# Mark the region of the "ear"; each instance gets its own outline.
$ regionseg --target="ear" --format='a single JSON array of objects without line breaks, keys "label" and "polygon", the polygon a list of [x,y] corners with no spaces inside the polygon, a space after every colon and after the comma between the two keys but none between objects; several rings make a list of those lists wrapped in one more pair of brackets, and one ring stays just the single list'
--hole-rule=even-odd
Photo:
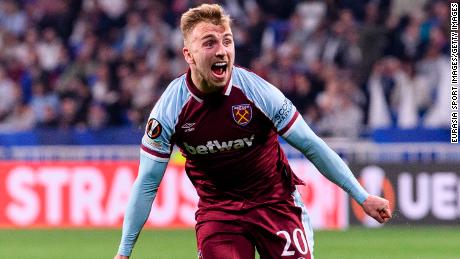
[{"label": "ear", "polygon": [[194,64],[195,62],[193,57],[188,47],[184,46],[182,52],[183,50],[183,54],[186,62],[190,65]]}]

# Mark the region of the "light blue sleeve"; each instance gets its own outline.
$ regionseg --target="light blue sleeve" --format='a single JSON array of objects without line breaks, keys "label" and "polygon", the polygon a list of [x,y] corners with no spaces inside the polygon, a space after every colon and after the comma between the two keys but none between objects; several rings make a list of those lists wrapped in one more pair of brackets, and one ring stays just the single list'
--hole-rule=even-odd
[{"label": "light blue sleeve", "polygon": [[369,195],[366,190],[362,187],[354,176],[349,168],[339,156],[321,139],[313,132],[303,119],[299,117],[290,128],[283,136],[286,141],[305,155],[325,177],[339,186],[355,199],[360,205],[366,200]]},{"label": "light blue sleeve", "polygon": [[119,255],[130,256],[133,248],[141,230],[149,216],[153,202],[167,166],[167,162],[160,162],[152,159],[141,153],[138,176],[135,181],[131,193],[124,218],[123,225],[122,236],[118,252]]},{"label": "light blue sleeve", "polygon": [[149,116],[144,135],[142,138],[142,153],[151,155],[149,157],[160,162],[168,160],[172,149],[171,137],[174,133],[175,126],[182,108],[190,97],[185,85],[185,76],[181,76],[170,83],[154,106]]}]

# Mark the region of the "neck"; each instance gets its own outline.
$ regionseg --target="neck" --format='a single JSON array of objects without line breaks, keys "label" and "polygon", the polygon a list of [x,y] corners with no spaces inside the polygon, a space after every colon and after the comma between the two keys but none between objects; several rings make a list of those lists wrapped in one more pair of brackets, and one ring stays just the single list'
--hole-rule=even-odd
[{"label": "neck", "polygon": [[211,85],[202,78],[197,71],[192,68],[191,69],[191,78],[193,83],[201,92],[206,94],[214,92],[218,90],[219,88],[219,87]]}]

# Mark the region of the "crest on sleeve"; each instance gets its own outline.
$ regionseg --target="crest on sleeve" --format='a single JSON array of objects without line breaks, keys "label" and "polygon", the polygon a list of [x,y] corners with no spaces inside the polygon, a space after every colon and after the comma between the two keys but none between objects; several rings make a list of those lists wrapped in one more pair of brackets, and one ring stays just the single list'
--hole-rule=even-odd
[{"label": "crest on sleeve", "polygon": [[241,104],[239,105],[233,105],[232,108],[232,112],[233,118],[236,123],[241,126],[245,126],[246,125],[251,121],[252,117],[252,108],[250,104]]},{"label": "crest on sleeve", "polygon": [[154,139],[161,135],[162,129],[162,127],[160,123],[155,119],[151,118],[148,122],[146,128],[146,134],[149,138]]}]

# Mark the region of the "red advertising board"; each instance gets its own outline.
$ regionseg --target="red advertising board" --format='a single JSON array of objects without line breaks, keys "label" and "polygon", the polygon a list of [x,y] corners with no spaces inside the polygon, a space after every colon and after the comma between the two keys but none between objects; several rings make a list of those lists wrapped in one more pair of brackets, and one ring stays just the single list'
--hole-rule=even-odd
[{"label": "red advertising board", "polygon": [[[138,164],[134,161],[64,162],[0,162],[0,227],[119,227],[122,223],[124,213],[132,185],[136,177]],[[192,227],[195,222],[194,215],[198,198],[196,192],[185,173],[183,166],[170,163],[161,184],[150,216],[146,224],[147,227]],[[294,170],[308,185],[299,188],[310,215],[314,228],[345,228],[347,224],[346,197],[343,192],[318,173],[310,163],[303,159],[290,161]]]}]

